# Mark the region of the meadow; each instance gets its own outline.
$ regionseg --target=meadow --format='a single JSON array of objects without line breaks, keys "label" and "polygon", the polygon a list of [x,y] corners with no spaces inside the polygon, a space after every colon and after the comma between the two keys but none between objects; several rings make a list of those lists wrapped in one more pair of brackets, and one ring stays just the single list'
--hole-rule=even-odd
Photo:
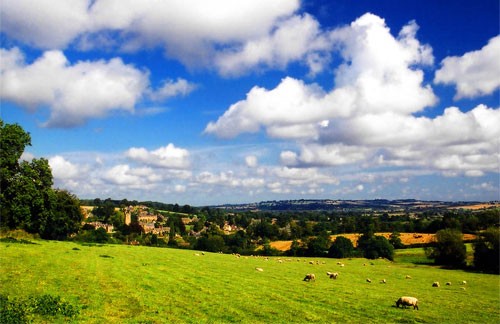
[{"label": "meadow", "polygon": [[[236,256],[187,250],[118,245],[85,245],[69,242],[34,240],[35,244],[20,244],[16,242],[0,242],[0,295],[21,299],[46,294],[60,297],[62,301],[78,307],[79,313],[76,317],[50,316],[33,316],[33,322],[58,323],[227,323],[231,322],[250,323],[361,323],[500,323],[500,276],[437,268],[423,262],[423,249],[409,249],[397,251],[394,263],[386,260],[299,258],[274,258]],[[419,310],[395,308],[395,300],[403,294],[419,298]],[[306,273],[316,273],[316,280],[309,282],[302,281]],[[326,271],[340,272],[337,280],[327,278]],[[431,287],[434,280],[442,283],[440,288]],[[464,280],[468,281],[466,285],[459,284]],[[340,260],[345,266],[337,265]],[[386,284],[379,283],[386,278]]]}]

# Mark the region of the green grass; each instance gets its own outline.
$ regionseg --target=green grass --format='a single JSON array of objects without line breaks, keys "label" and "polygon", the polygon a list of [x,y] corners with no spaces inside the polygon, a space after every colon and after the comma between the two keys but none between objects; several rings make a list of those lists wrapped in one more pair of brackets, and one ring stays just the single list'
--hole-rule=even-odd
[{"label": "green grass", "polygon": [[[255,323],[358,323],[362,322],[377,323],[417,322],[432,323],[498,323],[500,319],[500,303],[499,276],[452,270],[444,270],[428,265],[408,263],[409,258],[421,258],[423,249],[406,249],[405,255],[397,254],[396,261],[359,259],[343,260],[345,267],[337,266],[337,259],[321,259],[293,258],[289,261],[278,262],[276,257],[268,259],[207,253],[203,255],[197,251],[116,245],[81,245],[69,242],[51,242],[39,240],[37,245],[0,242],[0,293],[11,298],[25,298],[47,294],[60,297],[66,302],[80,307],[79,315],[75,319],[46,317],[38,320],[50,323],[71,321],[79,323],[223,323],[232,322]],[[394,301],[403,294],[419,298],[420,310],[394,308]],[[301,281],[306,273],[316,273],[316,282]],[[327,271],[340,273],[338,280],[331,280],[326,275]],[[439,289],[431,287],[433,281],[439,281],[442,285]],[[461,290],[461,280],[467,280],[466,290]],[[309,265],[310,260],[319,260],[320,264]],[[255,271],[256,267],[264,268],[263,272]],[[382,279],[387,279],[387,284],[378,283]],[[444,286],[447,281],[452,282],[452,286]],[[367,283],[365,278],[370,278],[373,283]],[[409,274],[413,279],[404,279]]]}]

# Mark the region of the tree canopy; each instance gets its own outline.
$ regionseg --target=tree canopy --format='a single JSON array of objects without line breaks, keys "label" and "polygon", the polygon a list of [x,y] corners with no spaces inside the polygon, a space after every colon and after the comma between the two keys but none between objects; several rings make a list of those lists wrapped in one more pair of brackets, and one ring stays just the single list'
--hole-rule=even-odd
[{"label": "tree canopy", "polygon": [[29,161],[21,160],[22,155],[26,147],[32,144],[30,134],[25,131],[18,125],[5,124],[0,119],[0,193],[1,209],[0,226],[12,229],[22,229],[32,233],[38,233],[42,238],[53,239],[63,239],[79,230],[82,217],[78,199],[66,191],[53,189],[53,176],[47,159],[41,158]]}]

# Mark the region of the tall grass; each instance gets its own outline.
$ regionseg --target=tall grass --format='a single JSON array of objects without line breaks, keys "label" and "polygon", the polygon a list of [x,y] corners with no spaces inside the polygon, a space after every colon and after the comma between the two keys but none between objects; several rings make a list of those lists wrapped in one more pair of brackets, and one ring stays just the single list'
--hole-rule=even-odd
[{"label": "tall grass", "polygon": [[[43,318],[45,322],[69,321],[85,323],[300,323],[308,322],[329,323],[377,323],[416,322],[439,323],[498,323],[500,319],[499,276],[465,272],[458,270],[443,270],[429,265],[409,263],[406,256],[396,256],[396,261],[359,259],[341,260],[346,266],[337,265],[337,259],[303,258],[290,259],[243,257],[183,250],[117,245],[80,245],[76,243],[37,241],[38,245],[16,244],[0,241],[0,293],[11,298],[25,298],[42,295],[59,296],[65,301],[80,308],[77,318]],[[418,297],[421,310],[395,308],[394,301],[403,294]],[[316,281],[308,282],[302,281],[306,273],[316,273]],[[326,271],[341,273],[337,280],[328,279]],[[415,258],[421,257],[421,250],[406,249],[407,253],[413,253]],[[440,281],[442,285],[439,289],[431,287],[433,281]],[[263,272],[255,271],[255,267],[264,268]],[[467,285],[461,286],[463,280],[467,280]],[[387,284],[378,283],[386,278]],[[413,279],[404,279],[409,274]],[[444,285],[449,281],[451,286]]]}]

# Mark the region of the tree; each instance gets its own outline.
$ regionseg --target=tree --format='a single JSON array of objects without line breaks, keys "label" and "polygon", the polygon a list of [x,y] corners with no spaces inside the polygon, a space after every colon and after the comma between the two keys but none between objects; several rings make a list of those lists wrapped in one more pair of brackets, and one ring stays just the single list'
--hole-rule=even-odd
[{"label": "tree", "polygon": [[54,207],[47,220],[40,229],[41,238],[61,240],[66,239],[70,234],[77,233],[80,228],[83,217],[80,208],[80,204],[77,197],[64,190],[54,190]]},{"label": "tree", "polygon": [[393,261],[394,253],[394,248],[385,237],[381,236],[374,236],[362,235],[358,241],[358,248],[362,251],[365,258],[371,259],[375,259],[380,257],[388,259]]},{"label": "tree", "polygon": [[329,251],[328,252],[328,256],[332,258],[345,258],[350,257],[354,255],[354,247],[350,239],[347,238],[342,236],[337,236],[335,240],[330,247]]},{"label": "tree", "polygon": [[479,239],[474,245],[474,265],[476,269],[487,272],[493,273],[500,274],[500,259],[499,261],[500,253],[500,228],[492,227],[479,234]]},{"label": "tree", "polygon": [[54,239],[64,239],[69,235],[78,231],[82,217],[78,200],[67,192],[52,189],[53,179],[51,170],[47,160],[43,158],[34,159],[30,162],[20,160],[26,146],[31,145],[31,136],[18,125],[5,124],[0,119],[0,195],[1,209],[0,226],[13,229],[20,228],[32,233],[39,233],[43,238]]},{"label": "tree", "polygon": [[436,264],[454,267],[462,267],[465,265],[466,255],[466,248],[463,240],[463,236],[461,232],[455,229],[443,229],[436,232],[436,241],[433,246],[426,248],[426,254],[428,258],[433,259]]},{"label": "tree", "polygon": [[393,246],[395,249],[399,249],[404,248],[404,245],[401,240],[399,232],[393,231],[390,236],[389,241]]}]

